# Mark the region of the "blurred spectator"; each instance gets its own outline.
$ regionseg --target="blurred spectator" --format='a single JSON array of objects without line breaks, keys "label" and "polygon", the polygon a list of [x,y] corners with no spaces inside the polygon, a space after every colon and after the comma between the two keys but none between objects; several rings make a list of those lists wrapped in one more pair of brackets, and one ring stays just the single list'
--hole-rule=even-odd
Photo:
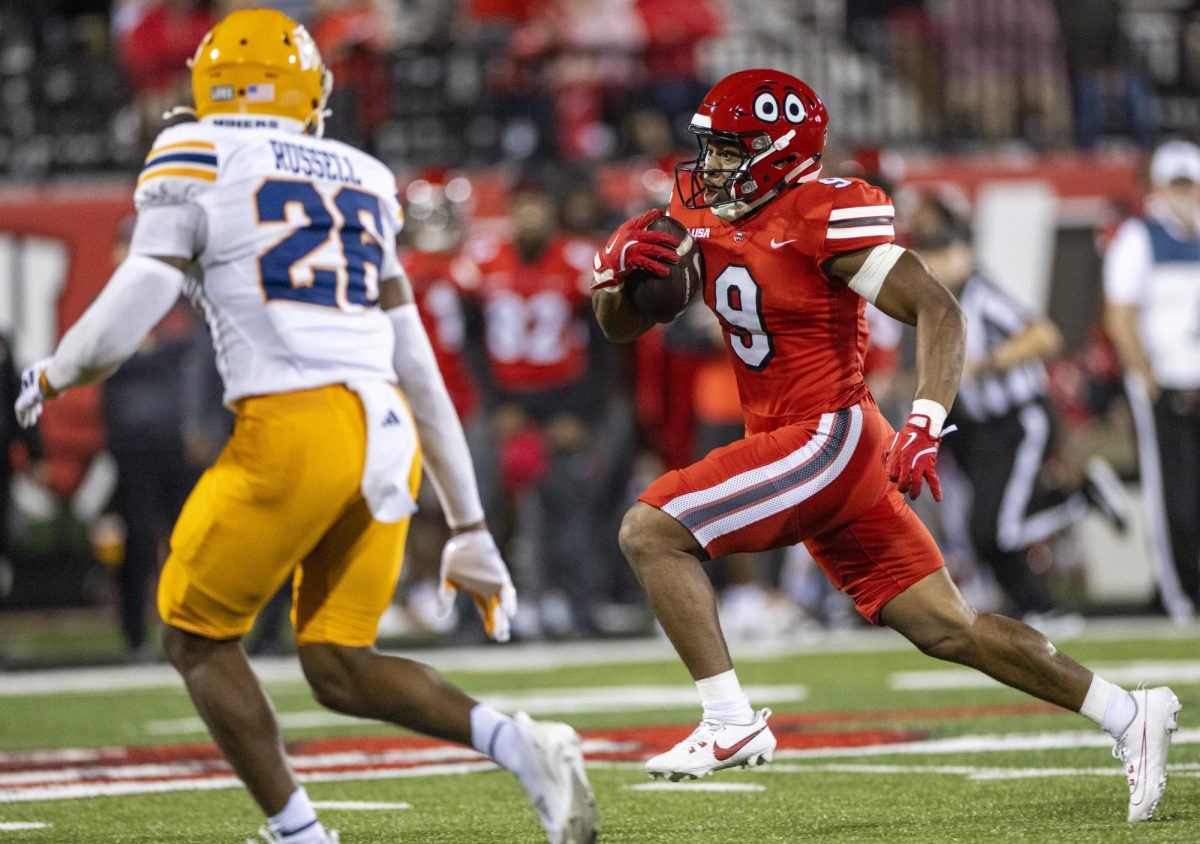
[{"label": "blurred spectator", "polygon": [[686,130],[695,107],[709,87],[709,80],[702,78],[698,65],[698,51],[708,39],[718,36],[722,27],[721,15],[715,3],[710,0],[636,0],[635,5],[646,35],[644,69],[645,81],[643,93],[636,98],[638,102],[651,104],[665,114],[678,139],[691,140]]},{"label": "blurred spectator", "polygon": [[636,77],[640,52],[648,36],[632,0],[547,0],[514,36],[511,49],[527,61],[540,59],[545,72],[539,76],[545,84],[545,94],[553,102],[554,130],[559,160],[568,163],[596,160],[612,155],[616,147],[616,133],[605,119],[606,104],[626,94]]},{"label": "blurred spectator", "polygon": [[971,0],[948,0],[940,6],[944,16],[941,22],[945,34],[947,97],[947,118],[956,134],[967,134],[998,142],[1020,137],[1041,148],[1060,144],[1069,138],[1070,103],[1067,94],[1066,71],[1058,23],[1051,0],[998,0],[982,3]]},{"label": "blurred spectator", "polygon": [[119,0],[113,8],[113,34],[119,58],[132,87],[143,140],[148,143],[161,128],[163,113],[172,107],[191,102],[190,79],[187,63],[194,53],[197,45],[216,22],[211,3],[206,0]]},{"label": "blurred spectator", "polygon": [[508,542],[516,582],[524,597],[513,629],[519,636],[566,635],[595,630],[594,607],[608,577],[596,537],[608,471],[597,450],[622,438],[615,436],[602,443],[597,431],[605,422],[608,388],[603,368],[608,360],[606,344],[597,342],[588,293],[595,242],[561,234],[554,197],[543,187],[526,181],[514,190],[509,200],[514,237],[510,240],[479,240],[469,245],[468,254],[478,264],[482,279],[473,297],[475,318],[482,321],[481,330],[467,333],[483,341],[474,351],[482,360],[477,369],[485,394],[499,467],[497,480],[509,511],[496,520],[497,539]]},{"label": "blurred spectator", "polygon": [[1137,428],[1142,485],[1148,510],[1153,560],[1162,604],[1172,619],[1184,623],[1194,616],[1200,597],[1200,431],[1200,173],[1200,147],[1186,141],[1171,141],[1156,149],[1150,163],[1151,193],[1142,216],[1125,221],[1110,243],[1104,262],[1105,323],[1126,372],[1126,387]]},{"label": "blurred spectator", "polygon": [[330,98],[330,134],[354,145],[372,149],[376,133],[387,117],[388,95],[392,88],[388,73],[388,58],[398,39],[396,24],[398,17],[396,0],[316,0],[314,18],[310,30],[324,60],[337,81]]},{"label": "blurred spectator", "polygon": [[1117,0],[1055,0],[1071,87],[1074,141],[1081,149],[1092,149],[1108,135],[1128,135],[1143,147],[1153,145],[1157,132],[1157,120],[1152,92],[1132,45],[1123,32],[1120,22],[1121,3]]},{"label": "blurred spectator", "polygon": [[1028,312],[1017,300],[983,277],[975,267],[967,223],[939,201],[928,196],[913,215],[912,244],[936,275],[958,298],[967,323],[966,348],[962,383],[947,421],[959,429],[948,433],[943,444],[970,483],[972,494],[968,533],[977,558],[990,568],[1015,613],[1031,623],[1044,621],[1059,609],[1044,580],[1028,564],[1028,548],[1079,522],[1092,502],[1122,530],[1128,517],[1129,501],[1110,466],[1098,457],[1089,461],[1086,485],[1077,489],[1045,482],[1045,464],[1052,449],[1056,418],[1048,398],[1045,360],[1059,352],[1062,335],[1048,318]]},{"label": "blurred spectator", "polygon": [[[14,470],[21,467],[35,478],[44,476],[44,450],[37,428],[21,429],[17,423],[13,407],[19,393],[20,377],[12,355],[12,346],[7,336],[0,334],[0,566],[10,552],[11,488]],[[0,601],[4,594],[4,573],[0,571]],[[18,455],[16,447],[19,443],[25,453]]]}]

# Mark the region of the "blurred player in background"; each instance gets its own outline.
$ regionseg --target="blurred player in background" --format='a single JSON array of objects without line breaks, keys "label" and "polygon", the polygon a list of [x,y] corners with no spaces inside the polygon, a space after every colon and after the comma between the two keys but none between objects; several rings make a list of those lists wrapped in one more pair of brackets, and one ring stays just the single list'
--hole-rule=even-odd
[{"label": "blurred player in background", "polygon": [[[971,608],[948,576],[934,540],[903,499],[917,497],[925,483],[940,501],[936,462],[945,419],[961,377],[966,330],[956,300],[915,255],[894,244],[893,205],[883,192],[855,179],[819,178],[828,117],[818,96],[797,78],[774,70],[746,70],[725,77],[706,95],[690,125],[701,144],[698,158],[679,167],[670,213],[688,228],[706,259],[705,300],[721,320],[742,398],[748,436],[652,483],[623,520],[620,542],[660,622],[697,684],[704,716],[690,737],[645,763],[650,774],[676,779],[770,761],[775,748],[766,709],[755,713],[736,676],[718,619],[716,597],[699,561],[732,551],[759,551],[803,541],[834,584],[849,594],[867,620],[894,628],[928,655],[974,667],[1005,684],[1089,717],[1113,735],[1130,783],[1129,821],[1149,819],[1164,789],[1167,751],[1180,706],[1170,689],[1137,690],[1136,696],[1107,682],[1057,650],[1039,632],[1017,621]],[[621,225],[596,256],[592,306],[607,337],[629,342],[653,325],[619,291],[633,268],[665,276],[680,258],[678,238],[645,228],[662,213],[654,210]],[[898,320],[917,327],[916,400],[904,426],[896,434],[879,413],[862,375],[867,300]]]},{"label": "blurred player in background", "polygon": [[508,512],[506,538],[525,599],[515,627],[517,634],[531,638],[546,633],[560,636],[596,632],[592,611],[604,570],[592,535],[603,481],[597,454],[596,430],[605,408],[606,386],[596,368],[604,362],[606,348],[594,342],[588,303],[591,258],[597,244],[560,230],[557,202],[545,185],[527,179],[516,186],[509,199],[512,238],[474,240],[467,253],[477,263],[481,281],[472,297],[482,330],[472,333],[481,340],[479,373],[485,394],[499,462],[498,480]]},{"label": "blurred player in background", "polygon": [[230,14],[201,41],[191,65],[196,121],[171,127],[158,136],[134,193],[138,216],[129,254],[98,298],[63,338],[53,356],[26,369],[16,410],[23,425],[35,423],[44,402],[71,387],[107,376],[131,354],[186,287],[185,268],[197,260],[204,278],[189,291],[209,321],[228,403],[238,416],[230,442],[193,490],[175,527],[158,594],[165,648],[216,742],[269,820],[263,837],[288,844],[331,841],[287,762],[277,721],[239,643],[258,611],[294,572],[293,618],[300,663],[318,701],[336,711],[390,722],[476,748],[519,777],[551,842],[595,840],[597,822],[577,736],[569,726],[507,716],[476,702],[424,664],[380,654],[373,646],[379,617],[393,595],[424,457],[453,534],[443,553],[442,580],[473,593],[490,636],[504,641],[516,599],[507,571],[486,526],[465,441],[394,249],[400,214],[394,176],[381,162],[351,147],[320,138],[331,80],[307,31],[277,11],[247,10]]},{"label": "blurred player in background", "polygon": [[1025,555],[1030,547],[1082,521],[1092,505],[1119,531],[1126,529],[1132,506],[1111,465],[1096,455],[1089,460],[1082,484],[1048,483],[1043,469],[1053,449],[1058,420],[1048,395],[1046,360],[1060,352],[1062,333],[1045,315],[1036,314],[981,274],[976,266],[967,221],[934,196],[921,198],[911,228],[912,244],[938,278],[957,296],[967,322],[964,374],[949,420],[959,429],[946,446],[969,481],[972,492],[968,531],[975,554],[992,572],[1008,600],[1012,612],[1035,626],[1051,623],[1062,629],[1068,620],[1077,625],[1057,603],[1044,579],[1031,568]]},{"label": "blurred player in background", "polygon": [[1140,473],[1146,495],[1153,561],[1162,604],[1172,619],[1183,624],[1193,619],[1200,602],[1200,434],[1200,147],[1185,141],[1171,141],[1156,149],[1150,164],[1151,195],[1142,216],[1123,223],[1109,245],[1104,262],[1105,324],[1126,373],[1126,387],[1137,430]]},{"label": "blurred player in background", "polygon": [[[470,218],[472,188],[466,177],[452,175],[443,168],[429,168],[405,187],[405,217],[400,258],[411,284],[416,304],[453,405],[471,441],[479,397],[466,353],[467,347],[464,296],[479,285],[479,269],[461,254]],[[450,632],[457,623],[456,615],[440,596],[438,573],[440,550],[448,538],[445,522],[435,495],[426,487],[419,496],[420,509],[414,515],[406,552],[406,582],[402,584],[404,615],[396,624],[439,633]],[[478,470],[478,448],[471,449]],[[485,513],[495,509],[485,500]]]}]

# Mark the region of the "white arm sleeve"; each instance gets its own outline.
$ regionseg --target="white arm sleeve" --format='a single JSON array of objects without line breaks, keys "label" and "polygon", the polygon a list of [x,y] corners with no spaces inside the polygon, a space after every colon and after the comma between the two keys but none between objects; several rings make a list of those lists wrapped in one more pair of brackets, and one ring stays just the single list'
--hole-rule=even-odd
[{"label": "white arm sleeve", "polygon": [[185,273],[162,261],[140,255],[132,255],[122,262],[99,295],[80,318],[65,334],[45,372],[46,379],[54,390],[60,390],[106,377],[135,351],[155,325],[176,302],[183,288]]},{"label": "white arm sleeve", "polygon": [[1143,222],[1135,219],[1122,224],[1111,241],[1104,257],[1103,272],[1105,297],[1114,304],[1131,305],[1140,304],[1146,290],[1149,276],[1153,267],[1153,253],[1148,230]]},{"label": "white arm sleeve", "polygon": [[410,405],[417,427],[426,466],[449,525],[456,528],[483,521],[484,514],[471,457],[462,426],[449,396],[415,304],[409,303],[387,310],[395,335],[394,363],[398,381]]},{"label": "white arm sleeve", "polygon": [[888,243],[877,246],[872,250],[857,273],[848,281],[849,287],[873,305],[885,279],[888,274],[906,250],[898,245]]}]

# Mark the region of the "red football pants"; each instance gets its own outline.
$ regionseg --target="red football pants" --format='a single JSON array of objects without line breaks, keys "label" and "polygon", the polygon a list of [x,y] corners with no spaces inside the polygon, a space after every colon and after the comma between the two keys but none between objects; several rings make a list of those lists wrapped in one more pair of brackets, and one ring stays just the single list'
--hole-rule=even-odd
[{"label": "red football pants", "polygon": [[712,557],[738,552],[757,552],[803,542],[833,584],[852,598],[859,612],[874,624],[885,603],[945,564],[930,534],[885,475],[882,455],[894,432],[870,397],[858,405],[822,415],[818,418],[753,435],[712,452],[694,465],[662,475],[639,499],[667,513],[684,525]]}]

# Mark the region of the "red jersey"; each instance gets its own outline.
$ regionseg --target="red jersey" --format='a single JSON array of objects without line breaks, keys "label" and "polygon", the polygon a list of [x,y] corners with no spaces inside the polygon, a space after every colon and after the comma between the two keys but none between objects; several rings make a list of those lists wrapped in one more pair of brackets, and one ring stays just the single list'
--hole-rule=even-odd
[{"label": "red jersey", "polygon": [[476,293],[485,316],[485,344],[493,377],[499,389],[528,393],[562,386],[582,376],[588,364],[589,289],[595,245],[574,237],[560,236],[551,240],[536,259],[525,262],[513,242],[479,241],[467,247],[482,276]]},{"label": "red jersey", "polygon": [[842,281],[828,276],[820,267],[835,255],[891,242],[894,236],[892,202],[882,191],[858,179],[832,178],[801,184],[789,189],[747,219],[726,223],[707,210],[689,210],[674,196],[668,213],[682,222],[696,238],[706,261],[705,301],[720,319],[737,381],[748,433],[767,431],[857,404],[867,393],[862,369],[867,338],[863,299]]},{"label": "red jersey", "polygon": [[401,263],[410,279],[419,313],[432,345],[438,365],[456,410],[462,419],[474,409],[477,397],[464,355],[465,331],[462,297],[464,292],[478,287],[478,271],[473,263],[453,253],[414,251],[401,255]]}]

